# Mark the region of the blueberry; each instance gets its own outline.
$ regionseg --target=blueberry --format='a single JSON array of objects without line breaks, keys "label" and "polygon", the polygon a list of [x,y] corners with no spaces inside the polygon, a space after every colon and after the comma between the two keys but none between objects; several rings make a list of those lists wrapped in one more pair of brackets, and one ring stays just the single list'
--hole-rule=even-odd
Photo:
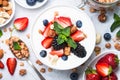
[{"label": "blueberry", "polygon": [[43,21],[43,25],[46,26],[48,26],[46,25],[50,22],[46,19],[44,20]]},{"label": "blueberry", "polygon": [[47,53],[45,50],[42,50],[40,53],[41,58],[42,57],[46,57]]},{"label": "blueberry", "polygon": [[65,62],[68,58],[68,56],[64,55],[63,57],[62,55],[62,58]]},{"label": "blueberry", "polygon": [[82,24],[81,20],[79,20],[76,22],[76,26],[79,28],[83,27],[82,26]]},{"label": "blueberry", "polygon": [[39,2],[43,2],[45,0],[36,0]]},{"label": "blueberry", "polygon": [[32,6],[36,4],[36,0],[26,0],[26,3],[31,6]]},{"label": "blueberry", "polygon": [[109,41],[111,38],[111,34],[109,33],[105,33],[104,35],[104,39],[107,41]]},{"label": "blueberry", "polygon": [[78,73],[74,72],[70,74],[70,79],[73,80],[78,80]]}]

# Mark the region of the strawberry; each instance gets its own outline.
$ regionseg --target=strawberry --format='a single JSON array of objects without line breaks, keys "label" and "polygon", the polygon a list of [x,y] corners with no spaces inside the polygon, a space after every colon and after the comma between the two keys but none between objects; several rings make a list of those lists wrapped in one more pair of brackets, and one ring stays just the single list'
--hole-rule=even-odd
[{"label": "strawberry", "polygon": [[109,64],[105,63],[101,62],[103,63],[97,63],[96,65],[96,69],[99,74],[104,77],[110,75],[112,72],[112,68]]},{"label": "strawberry", "polygon": [[21,17],[23,18],[19,18],[15,19],[14,24],[15,29],[19,31],[22,31],[26,29],[28,25],[29,19],[26,17]]},{"label": "strawberry", "polygon": [[50,48],[53,40],[53,38],[49,37],[48,37],[44,39],[41,43],[43,47],[47,49]]},{"label": "strawberry", "polygon": [[6,63],[8,68],[8,72],[9,71],[11,75],[13,75],[17,64],[16,58],[9,58],[7,59],[7,63]]},{"label": "strawberry", "polygon": [[49,32],[50,28],[50,26],[54,23],[51,22],[49,23],[45,26],[44,32],[43,30],[42,34],[44,37],[48,37]]},{"label": "strawberry", "polygon": [[108,76],[104,77],[103,76],[101,80],[118,80],[118,78],[114,72],[113,72]]},{"label": "strawberry", "polygon": [[71,33],[71,37],[75,42],[79,42],[85,39],[86,35],[80,30],[78,30],[72,34]]},{"label": "strawberry", "polygon": [[111,66],[114,70],[117,66],[118,68],[119,61],[118,56],[113,53],[110,53],[104,56],[104,60],[103,61],[109,64],[110,66],[111,64]]},{"label": "strawberry", "polygon": [[95,69],[89,68],[85,71],[86,76],[86,80],[101,80],[101,76],[97,73]]},{"label": "strawberry", "polygon": [[55,16],[54,21],[61,25],[64,29],[65,28],[69,26],[72,26],[72,23],[70,18],[69,17],[65,17],[61,16],[57,18]]},{"label": "strawberry", "polygon": [[63,56],[64,52],[63,49],[59,49],[61,50],[53,50],[49,53],[52,55],[57,55],[59,57]]},{"label": "strawberry", "polygon": [[0,69],[4,69],[4,63],[3,65],[2,61],[0,61]]}]

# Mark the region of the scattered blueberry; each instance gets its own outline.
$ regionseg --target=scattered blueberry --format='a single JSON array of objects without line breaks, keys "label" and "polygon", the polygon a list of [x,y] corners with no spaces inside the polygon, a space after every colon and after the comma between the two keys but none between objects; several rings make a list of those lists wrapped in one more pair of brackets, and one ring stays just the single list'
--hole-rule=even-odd
[{"label": "scattered blueberry", "polygon": [[70,74],[70,79],[73,80],[78,80],[78,73],[74,72]]},{"label": "scattered blueberry", "polygon": [[46,57],[47,53],[45,50],[42,50],[40,53],[41,58],[42,57]]},{"label": "scattered blueberry", "polygon": [[82,24],[81,20],[79,20],[76,22],[76,26],[79,28],[83,27],[82,26]]},{"label": "scattered blueberry", "polygon": [[46,26],[48,26],[46,25],[50,22],[46,19],[44,20],[43,21],[43,25]]},{"label": "scattered blueberry", "polygon": [[105,33],[104,35],[104,39],[107,41],[109,41],[111,38],[111,34],[109,33]]},{"label": "scattered blueberry", "polygon": [[68,58],[68,56],[64,55],[63,57],[62,55],[62,58],[65,62]]},{"label": "scattered blueberry", "polygon": [[31,6],[32,6],[36,4],[36,0],[26,0],[26,3]]},{"label": "scattered blueberry", "polygon": [[39,2],[43,2],[45,0],[36,0]]}]

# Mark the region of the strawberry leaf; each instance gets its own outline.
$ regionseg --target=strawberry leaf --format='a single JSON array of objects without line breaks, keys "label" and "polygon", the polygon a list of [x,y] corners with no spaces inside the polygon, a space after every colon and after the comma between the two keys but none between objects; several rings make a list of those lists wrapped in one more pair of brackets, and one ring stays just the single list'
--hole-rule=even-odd
[{"label": "strawberry leaf", "polygon": [[2,30],[0,30],[0,37],[3,35]]},{"label": "strawberry leaf", "polygon": [[13,48],[16,50],[21,50],[21,48],[19,44],[17,43],[19,42],[13,42]]}]

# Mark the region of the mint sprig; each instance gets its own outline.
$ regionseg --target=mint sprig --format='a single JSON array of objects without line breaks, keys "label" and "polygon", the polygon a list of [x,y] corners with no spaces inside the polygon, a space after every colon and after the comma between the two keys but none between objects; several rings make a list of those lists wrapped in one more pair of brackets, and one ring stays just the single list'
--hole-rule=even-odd
[{"label": "mint sprig", "polygon": [[3,35],[2,30],[0,30],[0,37]]},{"label": "mint sprig", "polygon": [[17,43],[19,42],[13,42],[13,48],[16,50],[21,50],[21,48],[19,44]]},{"label": "mint sprig", "polygon": [[77,46],[77,45],[74,40],[70,37],[70,27],[63,28],[61,25],[56,22],[54,22],[54,29],[55,31],[58,35],[58,39],[57,40],[58,44],[61,44],[65,42],[69,44],[68,45],[74,48],[74,50]]}]

